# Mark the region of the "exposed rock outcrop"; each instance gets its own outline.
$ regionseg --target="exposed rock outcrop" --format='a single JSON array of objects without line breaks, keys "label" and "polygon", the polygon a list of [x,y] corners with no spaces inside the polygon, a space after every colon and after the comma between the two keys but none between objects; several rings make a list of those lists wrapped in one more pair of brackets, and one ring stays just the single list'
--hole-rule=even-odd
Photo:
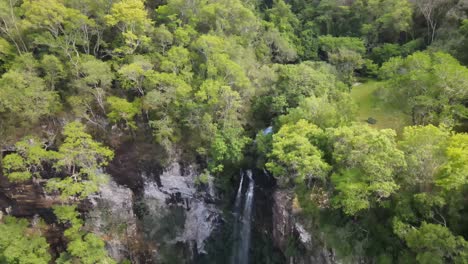
[{"label": "exposed rock outcrop", "polygon": [[137,236],[137,219],[133,211],[133,192],[128,188],[117,184],[115,181],[111,180],[108,184],[102,185],[98,194],[90,196],[89,199],[92,205],[92,208],[87,215],[86,224],[92,231],[105,239],[109,255],[115,260],[120,261],[131,257],[136,246]]},{"label": "exposed rock outcrop", "polygon": [[21,183],[15,183],[8,181],[6,177],[0,174],[0,209],[6,213],[18,217],[25,217],[30,218],[39,215],[47,221],[49,222],[54,218],[51,207],[55,204],[60,204],[61,202],[58,197],[46,195],[43,186],[45,182],[40,180],[33,181],[33,180]]},{"label": "exposed rock outcrop", "polygon": [[[109,253],[115,260],[131,259],[133,263],[165,262],[164,253],[172,256],[181,250],[184,255],[180,257],[185,260],[191,260],[197,255],[205,253],[204,246],[220,219],[220,212],[212,202],[213,190],[210,191],[209,184],[202,187],[198,182],[198,175],[194,166],[189,166],[185,169],[177,162],[172,162],[161,175],[143,174],[144,183],[141,191],[135,192],[129,188],[118,184],[113,180],[101,187],[99,193],[90,197],[92,208],[88,214],[86,225],[94,232],[101,235],[106,241]],[[144,257],[142,252],[146,252]]]},{"label": "exposed rock outcrop", "polygon": [[[289,264],[308,264],[312,263],[317,264],[333,264],[338,263],[335,259],[334,252],[326,247],[319,235],[309,232],[295,215],[293,207],[293,193],[283,190],[276,190],[273,195],[273,239],[275,246],[281,249],[286,256]],[[290,254],[291,247],[295,247],[294,250],[297,254]]]},{"label": "exposed rock outcrop", "polygon": [[189,246],[192,251],[192,256],[205,253],[204,247],[206,241],[216,226],[220,218],[220,212],[214,204],[207,202],[212,200],[209,189],[201,191],[197,182],[198,175],[193,165],[183,170],[178,162],[173,162],[159,177],[158,181],[147,178],[145,179],[144,194],[141,201],[146,209],[146,213],[143,217],[143,227],[146,240],[155,242],[158,244],[173,244],[182,243]]}]

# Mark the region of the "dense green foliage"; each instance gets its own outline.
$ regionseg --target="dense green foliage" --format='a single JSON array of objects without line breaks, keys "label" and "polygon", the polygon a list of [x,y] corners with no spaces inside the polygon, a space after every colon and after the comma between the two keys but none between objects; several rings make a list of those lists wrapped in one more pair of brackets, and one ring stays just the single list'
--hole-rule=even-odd
[{"label": "dense green foliage", "polygon": [[106,165],[113,156],[113,151],[97,142],[93,141],[92,137],[84,131],[84,127],[81,123],[75,122],[71,122],[65,126],[62,133],[65,138],[58,151],[46,150],[44,144],[37,139],[32,138],[23,140],[15,144],[17,152],[12,154],[6,155],[3,160],[4,174],[12,181],[24,181],[34,177],[40,177],[40,173],[42,169],[42,165],[47,162],[53,163],[53,168],[66,174],[64,178],[54,178],[49,180],[47,184],[47,189],[51,191],[59,191],[62,197],[66,199],[70,197],[77,196],[84,198],[93,193],[97,192],[99,184],[105,182],[106,176],[102,171],[102,166]]},{"label": "dense green foliage", "polygon": [[67,251],[61,254],[56,263],[65,264],[77,263],[90,264],[113,264],[116,262],[107,256],[107,252],[104,248],[104,241],[96,235],[82,230],[83,222],[76,211],[76,206],[54,206],[54,212],[60,223],[67,225],[68,229],[65,230],[64,234],[68,241]]},{"label": "dense green foliage", "polygon": [[0,224],[0,263],[25,264],[47,264],[51,260],[51,256],[49,252],[49,246],[45,238],[41,234],[41,230],[39,226],[29,227],[28,221],[24,219],[17,219],[13,217],[7,216],[2,221]]},{"label": "dense green foliage", "polygon": [[[258,157],[257,167],[271,171],[281,188],[294,189],[303,210],[300,216],[308,228],[322,232],[325,240],[345,262],[390,263],[466,263],[468,247],[467,209],[468,181],[468,62],[468,7],[460,0],[296,0],[251,1],[237,0],[39,0],[0,0],[0,145],[2,149],[2,172],[11,182],[44,181],[48,193],[61,196],[64,202],[75,204],[99,190],[99,185],[106,183],[105,167],[115,155],[106,145],[140,135],[151,135],[150,139],[164,158],[161,164],[183,152],[183,158],[199,162],[206,177],[214,177],[218,186],[228,194],[231,173],[224,172],[243,163],[245,154],[255,152]],[[6,218],[0,229],[0,263],[44,263],[50,260],[46,241],[24,221]],[[57,263],[112,263],[103,248],[104,242],[94,234],[86,232],[73,205],[54,209],[60,223],[66,227],[67,251],[59,256]],[[378,129],[357,119],[357,106],[350,95],[357,82],[378,78],[382,83],[372,94],[382,109],[397,109],[410,120],[412,126]],[[272,125],[274,135],[264,135],[256,131]]]}]

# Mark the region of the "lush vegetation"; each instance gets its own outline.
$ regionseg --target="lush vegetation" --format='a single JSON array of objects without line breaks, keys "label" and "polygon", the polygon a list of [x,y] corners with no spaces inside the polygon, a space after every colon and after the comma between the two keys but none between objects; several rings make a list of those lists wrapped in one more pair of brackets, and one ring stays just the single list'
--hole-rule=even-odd
[{"label": "lush vegetation", "polygon": [[[278,181],[278,187],[295,190],[302,212],[300,216],[311,230],[323,232],[327,244],[336,249],[339,258],[349,262],[392,263],[468,263],[467,197],[468,193],[468,60],[466,52],[468,43],[468,8],[464,1],[452,0],[256,0],[164,0],[0,0],[0,144],[2,148],[2,174],[13,182],[45,182],[45,191],[60,198],[65,205],[54,209],[67,243],[66,251],[57,256],[57,263],[112,263],[103,247],[105,242],[96,235],[87,232],[75,206],[106,183],[105,167],[115,154],[109,146],[114,139],[123,140],[147,133],[165,158],[162,163],[183,152],[184,158],[199,162],[206,175],[215,176],[221,189],[228,190],[229,174],[222,172],[240,165],[253,146],[258,157],[257,167],[268,169]],[[5,217],[0,226],[0,263],[47,263],[52,259],[41,227],[26,220]],[[268,135],[256,132],[271,125],[275,133]]]}]

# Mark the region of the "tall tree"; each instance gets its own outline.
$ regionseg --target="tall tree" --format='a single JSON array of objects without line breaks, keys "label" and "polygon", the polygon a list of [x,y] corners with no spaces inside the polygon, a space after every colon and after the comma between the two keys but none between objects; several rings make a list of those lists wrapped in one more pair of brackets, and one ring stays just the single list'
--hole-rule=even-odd
[{"label": "tall tree", "polygon": [[465,263],[468,256],[468,242],[462,237],[453,235],[447,227],[439,225],[427,223],[424,222],[419,228],[397,224],[397,232],[406,242],[408,246],[416,255],[417,262],[422,264],[437,263]]},{"label": "tall tree", "polygon": [[80,51],[90,52],[89,48],[90,44],[92,31],[89,29],[94,27],[95,23],[93,19],[89,18],[78,10],[65,6],[64,0],[46,0],[42,1],[28,0],[23,2],[21,7],[24,11],[24,22],[27,27],[40,33],[36,34],[34,43],[47,46],[51,49],[64,55],[76,67],[80,56]]},{"label": "tall tree", "polygon": [[312,180],[320,180],[324,181],[327,175],[330,170],[330,166],[322,159],[323,155],[322,151],[316,146],[320,138],[323,137],[323,131],[315,125],[311,124],[304,120],[300,120],[294,124],[287,124],[281,127],[279,131],[273,135],[272,150],[269,155],[270,161],[265,165],[273,174],[281,186],[287,187],[292,182],[300,184],[307,182],[310,187]]},{"label": "tall tree", "polygon": [[47,87],[43,79],[38,76],[37,63],[30,53],[18,57],[18,61],[12,66],[10,70],[1,76],[0,81],[0,115],[4,115],[4,120],[14,121],[13,125],[21,124],[21,122],[34,123],[42,117],[53,114],[59,107],[57,93],[51,89],[53,87]]},{"label": "tall tree", "polygon": [[[412,115],[414,125],[438,124],[440,123],[451,126],[454,126],[468,118],[468,113],[467,108],[464,103],[468,97],[468,69],[460,64],[457,60],[447,54],[443,53],[417,52],[403,59],[399,57],[393,58],[383,64],[380,71],[382,78],[389,80],[383,93],[383,97],[395,104],[400,106],[407,112]],[[387,97],[391,92],[391,96]]]},{"label": "tall tree", "polygon": [[396,173],[406,165],[402,151],[398,150],[395,139],[396,135],[395,131],[387,129],[381,130],[377,130],[365,125],[355,124],[349,127],[340,127],[331,131],[330,139],[333,147],[332,155],[337,171],[331,179],[337,193],[333,200],[335,206],[342,209],[346,214],[353,215],[376,204],[381,202],[397,191],[400,187],[395,180]]},{"label": "tall tree", "polygon": [[0,33],[13,43],[16,48],[17,52],[20,54],[28,52],[28,48],[24,39],[23,34],[24,28],[20,18],[20,12],[18,6],[21,2],[17,0],[9,0],[7,1],[0,1]]},{"label": "tall tree", "polygon": [[64,127],[63,132],[65,139],[59,148],[54,166],[66,173],[66,177],[62,179],[54,178],[48,181],[47,185],[47,189],[51,191],[58,190],[63,198],[78,197],[84,198],[93,193],[97,192],[99,188],[99,184],[106,182],[108,176],[102,171],[102,167],[107,165],[114,155],[113,151],[92,139],[91,135],[85,132],[85,126],[78,122],[71,122]]},{"label": "tall tree", "polygon": [[106,21],[108,25],[117,27],[121,33],[123,38],[124,44],[115,50],[117,52],[121,52],[125,54],[132,54],[141,46],[148,44],[150,40],[149,34],[151,29],[152,22],[149,17],[144,5],[144,0],[122,0],[113,4],[109,15],[106,15]]},{"label": "tall tree", "polygon": [[427,35],[429,44],[433,42],[436,36],[436,32],[440,25],[446,13],[450,7],[454,5],[458,1],[446,0],[414,0],[415,3],[419,11],[423,16],[426,21],[427,27]]}]

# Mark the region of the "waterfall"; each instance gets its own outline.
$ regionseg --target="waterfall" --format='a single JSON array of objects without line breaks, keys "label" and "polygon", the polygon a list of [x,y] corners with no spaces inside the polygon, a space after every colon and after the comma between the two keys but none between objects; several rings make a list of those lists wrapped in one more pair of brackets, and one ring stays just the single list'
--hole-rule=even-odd
[{"label": "waterfall", "polygon": [[244,174],[245,173],[241,172],[241,179],[237,193],[235,202],[234,211],[235,216],[238,217],[240,212],[240,207],[242,192],[242,187],[244,178]]},{"label": "waterfall", "polygon": [[[237,193],[236,198],[234,209],[234,221],[233,234],[235,237],[231,262],[233,264],[249,264],[249,254],[251,234],[251,227],[252,209],[254,197],[254,181],[252,177],[252,171],[248,169],[247,174],[249,182],[248,188],[245,195],[244,204],[242,212],[242,216],[240,216],[241,210],[242,190],[242,186],[244,178],[244,174],[242,172],[239,188]],[[239,231],[239,226],[241,227]]]},{"label": "waterfall", "polygon": [[249,179],[249,184],[246,196],[244,207],[242,222],[241,241],[240,246],[239,259],[239,263],[247,264],[249,260],[249,254],[251,234],[251,219],[252,209],[254,194],[254,181],[252,177],[252,173],[249,169],[247,175]]},{"label": "waterfall", "polygon": [[241,178],[238,189],[235,202],[233,213],[234,218],[233,227],[234,243],[232,248],[231,259],[231,264],[236,264],[238,256],[237,255],[239,228],[239,219],[241,211],[242,190],[243,182],[244,178],[244,174],[245,173],[241,172]]}]

